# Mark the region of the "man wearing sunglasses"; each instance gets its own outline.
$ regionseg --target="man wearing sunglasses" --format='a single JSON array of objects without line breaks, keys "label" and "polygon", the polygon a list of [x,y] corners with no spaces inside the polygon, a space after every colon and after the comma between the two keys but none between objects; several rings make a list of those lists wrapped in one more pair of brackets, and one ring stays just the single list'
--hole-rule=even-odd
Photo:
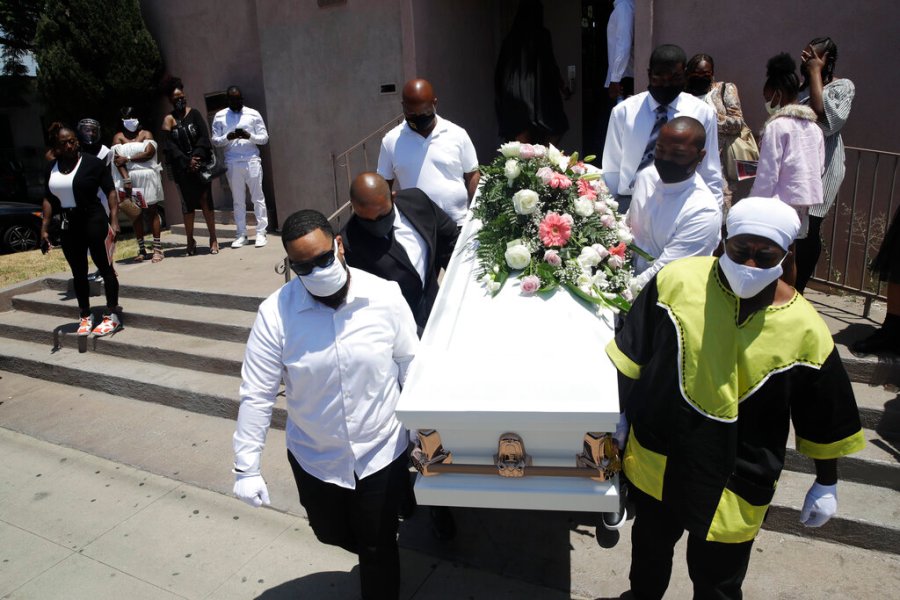
[{"label": "man wearing sunglasses", "polygon": [[322,543],[339,546],[359,556],[362,598],[397,598],[399,593],[399,558],[396,536],[398,527],[397,510],[405,487],[408,434],[393,413],[418,342],[415,321],[397,284],[345,265],[341,237],[335,235],[325,216],[315,210],[300,210],[283,223],[282,239],[291,267],[298,276],[262,302],[248,341],[242,372],[241,403],[234,440],[235,496],[255,507],[270,503],[267,488],[260,471],[260,459],[280,383],[284,380],[288,417],[286,428],[288,457],[312,531]]}]

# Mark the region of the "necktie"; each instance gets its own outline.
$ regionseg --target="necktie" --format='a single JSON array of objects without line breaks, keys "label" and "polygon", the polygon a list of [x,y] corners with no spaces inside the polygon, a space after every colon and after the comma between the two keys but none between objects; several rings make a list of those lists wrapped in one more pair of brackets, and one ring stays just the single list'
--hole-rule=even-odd
[{"label": "necktie", "polygon": [[635,173],[635,178],[632,180],[630,188],[634,186],[636,179],[638,173],[650,164],[654,160],[655,150],[655,145],[662,127],[667,121],[667,117],[668,105],[660,105],[656,110],[656,116],[654,124],[640,162]]}]

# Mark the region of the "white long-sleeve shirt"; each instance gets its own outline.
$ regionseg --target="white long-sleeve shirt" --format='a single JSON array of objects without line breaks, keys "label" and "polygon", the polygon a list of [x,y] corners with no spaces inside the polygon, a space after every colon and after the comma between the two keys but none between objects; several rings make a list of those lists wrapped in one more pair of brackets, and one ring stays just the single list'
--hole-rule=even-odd
[{"label": "white long-sleeve shirt", "polygon": [[633,58],[634,0],[615,0],[614,7],[609,19],[607,27],[608,69],[605,85],[608,88],[612,82],[621,82],[623,77],[634,77]]},{"label": "white long-sleeve shirt", "polygon": [[287,447],[305,471],[323,481],[355,490],[355,475],[361,479],[385,467],[407,449],[407,432],[393,414],[407,370],[418,346],[415,320],[397,284],[350,267],[350,285],[346,302],[334,310],[314,300],[297,278],[284,285],[261,304],[247,344],[240,389],[241,402],[234,440],[235,468],[248,473],[260,472],[260,459],[280,384],[284,380],[288,417],[286,429]]},{"label": "white long-sleeve shirt", "polygon": [[717,201],[702,179],[696,172],[685,181],[668,184],[662,182],[655,167],[651,165],[639,173],[630,207],[625,218],[634,236],[634,244],[655,258],[654,262],[649,262],[636,254],[634,263],[636,276],[634,283],[641,288],[665,265],[677,259],[689,256],[710,256],[718,245],[721,236],[722,214]]},{"label": "white long-sleeve shirt", "polygon": [[[266,144],[269,138],[266,126],[259,112],[254,109],[244,106],[241,111],[235,112],[228,108],[218,111],[215,116],[212,125],[211,141],[214,146],[225,148],[224,158],[226,163],[245,161],[260,157],[257,146]],[[227,134],[238,128],[246,130],[250,135],[250,139],[227,139]]]},{"label": "white long-sleeve shirt", "polygon": [[[630,97],[614,107],[610,119],[602,160],[603,176],[608,188],[614,194],[633,195],[632,183],[636,178],[636,171],[642,157],[655,121],[655,111],[660,105],[647,91]],[[721,208],[723,202],[721,165],[719,161],[717,112],[703,101],[682,92],[668,107],[667,117],[669,121],[678,116],[688,116],[697,119],[703,126],[706,132],[705,157],[697,169],[710,191],[714,194]]]}]

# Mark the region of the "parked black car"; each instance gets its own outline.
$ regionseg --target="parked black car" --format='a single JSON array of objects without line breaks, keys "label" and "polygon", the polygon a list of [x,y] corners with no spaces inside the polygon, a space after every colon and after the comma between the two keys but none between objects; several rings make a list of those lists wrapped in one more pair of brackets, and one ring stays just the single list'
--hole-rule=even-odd
[{"label": "parked black car", "polygon": [[39,246],[42,221],[41,207],[34,204],[18,202],[0,202],[0,250],[7,252],[18,252],[35,249]]}]

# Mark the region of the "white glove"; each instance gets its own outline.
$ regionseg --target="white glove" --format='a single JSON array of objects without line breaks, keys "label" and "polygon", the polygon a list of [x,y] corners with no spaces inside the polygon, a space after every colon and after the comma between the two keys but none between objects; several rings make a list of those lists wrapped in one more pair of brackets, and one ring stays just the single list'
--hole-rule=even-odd
[{"label": "white glove", "polygon": [[612,437],[617,443],[620,450],[624,449],[629,431],[629,425],[624,413],[620,413],[619,421],[616,426],[616,429]]},{"label": "white glove", "polygon": [[236,479],[233,490],[234,495],[241,500],[253,507],[259,507],[263,505],[270,505],[270,501],[267,487],[263,478],[259,473],[236,473]]},{"label": "white glove", "polygon": [[814,482],[807,493],[800,516],[800,523],[808,527],[819,527],[825,524],[837,511],[836,485],[824,485]]}]

